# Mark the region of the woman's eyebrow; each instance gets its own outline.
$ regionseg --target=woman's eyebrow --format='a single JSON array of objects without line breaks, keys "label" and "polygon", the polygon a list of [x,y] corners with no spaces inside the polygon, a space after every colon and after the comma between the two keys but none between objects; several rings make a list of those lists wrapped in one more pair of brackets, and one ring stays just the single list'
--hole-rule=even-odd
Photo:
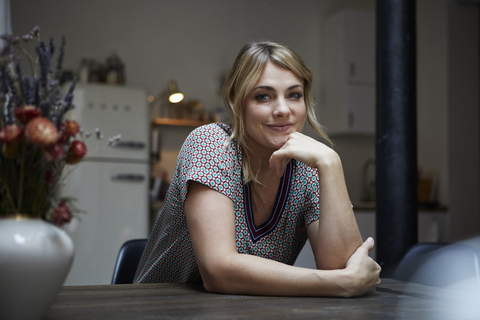
[{"label": "woman's eyebrow", "polygon": [[[265,86],[261,85],[256,87],[252,90],[262,89],[271,91],[275,91],[275,89],[274,88],[270,86]],[[295,84],[297,85],[293,85],[287,88],[287,90],[291,90],[295,88],[302,88],[303,90],[303,86],[299,84]]]},{"label": "woman's eyebrow", "polygon": [[256,87],[252,90],[263,89],[271,91],[275,91],[275,89],[273,87],[269,86],[258,86]]},{"label": "woman's eyebrow", "polygon": [[290,86],[287,90],[291,90],[295,88],[302,88],[303,90],[303,86],[299,84],[294,85]]}]

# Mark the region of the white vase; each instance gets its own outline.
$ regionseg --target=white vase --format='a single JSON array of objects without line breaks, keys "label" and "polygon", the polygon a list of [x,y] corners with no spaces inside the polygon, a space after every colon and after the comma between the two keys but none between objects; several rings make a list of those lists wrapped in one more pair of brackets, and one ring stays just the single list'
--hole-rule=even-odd
[{"label": "white vase", "polygon": [[54,301],[64,282],[73,261],[74,249],[73,243],[69,236],[61,229],[40,219],[28,218],[24,215],[18,215],[8,218],[0,218],[0,319],[5,320],[15,319],[28,320],[42,319],[48,308]]}]

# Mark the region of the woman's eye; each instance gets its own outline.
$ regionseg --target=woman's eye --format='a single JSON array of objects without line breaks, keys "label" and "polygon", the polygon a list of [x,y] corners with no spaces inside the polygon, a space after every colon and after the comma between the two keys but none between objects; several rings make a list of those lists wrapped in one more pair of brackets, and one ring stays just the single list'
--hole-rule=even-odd
[{"label": "woman's eye", "polygon": [[265,94],[259,94],[255,96],[255,99],[258,101],[265,101],[269,99],[269,96]]},{"label": "woman's eye", "polygon": [[299,99],[303,97],[303,94],[298,92],[294,92],[290,94],[289,97],[289,98],[294,99]]}]

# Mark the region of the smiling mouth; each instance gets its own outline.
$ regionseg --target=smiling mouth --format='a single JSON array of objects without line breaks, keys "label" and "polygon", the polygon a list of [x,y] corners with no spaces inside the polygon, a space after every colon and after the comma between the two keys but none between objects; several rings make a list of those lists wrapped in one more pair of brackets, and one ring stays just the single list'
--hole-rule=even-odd
[{"label": "smiling mouth", "polygon": [[283,123],[285,124],[281,124],[267,125],[267,127],[268,127],[272,130],[278,132],[283,132],[287,131],[292,127],[292,123]]}]

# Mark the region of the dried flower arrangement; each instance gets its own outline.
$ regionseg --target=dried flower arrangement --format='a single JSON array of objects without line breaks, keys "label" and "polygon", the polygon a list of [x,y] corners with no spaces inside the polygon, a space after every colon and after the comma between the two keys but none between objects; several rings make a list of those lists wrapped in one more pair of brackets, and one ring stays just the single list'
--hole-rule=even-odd
[{"label": "dried flower arrangement", "polygon": [[[57,59],[56,72],[53,72],[52,61],[55,50],[53,39],[51,39],[48,46],[40,38],[40,30],[38,26],[21,38],[8,34],[1,35],[4,45],[0,53],[0,109],[2,113],[0,117],[0,143],[2,149],[0,155],[0,216],[20,213],[35,217],[41,217],[59,226],[69,222],[77,210],[71,198],[57,198],[58,190],[61,184],[63,170],[66,165],[76,165],[84,158],[87,152],[84,140],[90,136],[92,132],[84,132],[77,122],[64,119],[67,112],[74,108],[72,102],[76,79],[74,79],[66,93],[57,79],[62,70],[65,42],[63,36]],[[19,53],[28,58],[32,75],[31,79],[24,74]],[[27,46],[34,41],[38,42],[35,47],[36,57],[31,55]],[[108,140],[111,145],[120,138],[118,136]],[[101,132],[97,129],[97,139],[102,137]]]}]

